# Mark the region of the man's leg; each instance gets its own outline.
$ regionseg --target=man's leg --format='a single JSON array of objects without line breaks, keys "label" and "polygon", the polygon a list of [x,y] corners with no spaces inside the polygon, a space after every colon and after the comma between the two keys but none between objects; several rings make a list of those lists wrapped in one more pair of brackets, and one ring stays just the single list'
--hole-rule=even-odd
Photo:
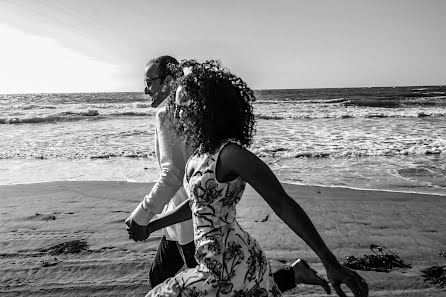
[{"label": "man's leg", "polygon": [[194,241],[191,241],[190,243],[183,245],[179,245],[183,254],[184,260],[188,268],[193,268],[197,266],[198,265],[195,259],[195,248]]},{"label": "man's leg", "polygon": [[171,241],[167,240],[165,236],[163,236],[158,247],[156,255],[153,261],[149,272],[149,276],[152,288],[161,283],[168,278],[172,277],[183,267],[184,263],[183,259],[180,254],[176,241]]},{"label": "man's leg", "polygon": [[277,271],[273,272],[273,274],[274,280],[276,284],[281,292],[284,292],[293,288],[296,287],[296,283],[293,270],[292,267],[287,267],[279,269]]}]

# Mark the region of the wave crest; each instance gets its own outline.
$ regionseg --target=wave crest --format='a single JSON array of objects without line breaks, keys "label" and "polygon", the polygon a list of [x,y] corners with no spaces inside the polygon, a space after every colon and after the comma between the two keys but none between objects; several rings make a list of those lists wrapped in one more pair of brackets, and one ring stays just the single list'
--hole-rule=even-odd
[{"label": "wave crest", "polygon": [[434,117],[442,117],[446,116],[446,109],[440,108],[427,108],[419,109],[415,108],[407,109],[365,109],[354,107],[347,107],[344,109],[327,109],[316,112],[312,110],[307,110],[295,112],[260,111],[256,113],[256,118],[263,120],[299,119],[319,119],[330,118],[334,119],[351,118],[405,118]]},{"label": "wave crest", "polygon": [[414,148],[400,149],[366,149],[354,150],[350,149],[325,151],[321,150],[296,150],[290,151],[284,148],[271,151],[272,150],[254,149],[252,150],[260,157],[272,158],[270,157],[279,158],[334,158],[357,157],[389,156],[428,155],[438,155],[446,153],[446,147],[441,148],[437,147],[424,148],[422,147],[412,147]]},{"label": "wave crest", "polygon": [[108,110],[88,109],[86,110],[67,110],[54,114],[25,114],[18,116],[12,116],[0,118],[0,124],[14,124],[37,123],[67,122],[76,121],[86,120],[91,119],[102,119],[108,117],[131,116],[155,116],[156,110],[152,109],[140,111],[136,110]]}]

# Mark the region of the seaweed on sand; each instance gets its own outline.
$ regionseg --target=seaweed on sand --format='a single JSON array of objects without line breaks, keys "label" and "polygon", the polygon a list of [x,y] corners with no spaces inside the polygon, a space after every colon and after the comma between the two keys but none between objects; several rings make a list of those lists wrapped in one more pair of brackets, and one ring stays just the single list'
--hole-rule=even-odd
[{"label": "seaweed on sand", "polygon": [[441,288],[446,288],[446,266],[431,266],[431,267],[421,270],[422,274],[423,277],[425,282],[429,282],[435,285],[437,285]]},{"label": "seaweed on sand", "polygon": [[84,251],[88,251],[88,245],[86,241],[82,240],[73,240],[71,241],[66,242],[58,244],[57,244],[48,248],[41,249],[42,252],[46,252],[52,255],[68,254],[75,253],[79,253]]},{"label": "seaweed on sand", "polygon": [[[356,270],[361,270],[381,272],[388,272],[396,267],[403,268],[411,268],[411,264],[406,264],[398,255],[393,252],[384,252],[385,248],[373,244],[369,247],[373,254],[369,255],[364,255],[363,257],[357,258],[354,256],[347,256],[344,260],[343,265]],[[377,253],[375,249],[379,251]]]}]

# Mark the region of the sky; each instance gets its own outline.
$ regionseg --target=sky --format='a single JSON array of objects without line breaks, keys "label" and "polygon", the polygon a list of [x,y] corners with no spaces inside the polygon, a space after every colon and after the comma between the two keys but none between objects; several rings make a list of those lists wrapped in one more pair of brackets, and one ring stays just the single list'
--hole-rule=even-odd
[{"label": "sky", "polygon": [[151,58],[165,54],[172,55],[179,60],[192,58],[198,60],[217,59],[235,74],[242,77],[252,89],[272,89],[436,85],[446,85],[446,0],[374,0],[368,1],[348,0],[277,0],[273,1],[253,0],[206,0],[170,1],[132,0],[125,1],[109,0],[0,0],[0,93],[81,92],[142,91],[145,63]]}]

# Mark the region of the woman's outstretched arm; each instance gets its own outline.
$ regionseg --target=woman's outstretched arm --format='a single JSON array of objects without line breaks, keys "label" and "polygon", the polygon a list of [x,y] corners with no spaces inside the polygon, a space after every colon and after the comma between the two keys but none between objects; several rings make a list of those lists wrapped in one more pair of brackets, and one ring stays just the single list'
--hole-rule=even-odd
[{"label": "woman's outstretched arm", "polygon": [[191,210],[189,204],[189,199],[184,201],[174,209],[159,216],[155,219],[149,222],[149,223],[146,227],[147,233],[149,234],[155,231],[168,226],[188,220],[192,218]]},{"label": "woman's outstretched arm", "polygon": [[217,163],[216,176],[218,180],[223,182],[236,176],[240,176],[252,186],[264,199],[278,216],[300,237],[311,247],[321,260],[327,272],[329,279],[339,296],[346,296],[339,286],[343,283],[346,284],[356,296],[368,296],[368,288],[366,282],[355,272],[341,265],[325,243],[308,216],[298,203],[287,194],[274,174],[267,165],[251,152],[236,144],[230,143],[221,150]]}]

